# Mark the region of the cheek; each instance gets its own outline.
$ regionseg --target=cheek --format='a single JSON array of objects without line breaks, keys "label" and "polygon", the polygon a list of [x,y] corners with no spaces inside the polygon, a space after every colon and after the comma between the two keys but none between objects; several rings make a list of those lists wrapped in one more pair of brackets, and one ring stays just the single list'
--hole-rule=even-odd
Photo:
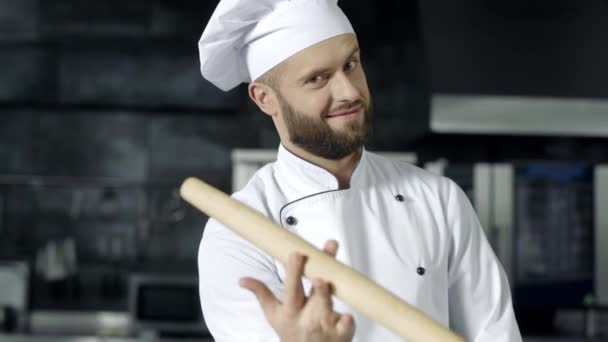
[{"label": "cheek", "polygon": [[309,115],[318,117],[327,114],[331,107],[331,98],[321,92],[313,94],[309,94],[301,103],[303,105],[299,108],[297,108],[300,112]]},{"label": "cheek", "polygon": [[368,98],[369,98],[369,90],[365,74],[362,69],[361,70],[358,74],[355,80],[357,89],[359,89],[360,92],[363,97]]}]

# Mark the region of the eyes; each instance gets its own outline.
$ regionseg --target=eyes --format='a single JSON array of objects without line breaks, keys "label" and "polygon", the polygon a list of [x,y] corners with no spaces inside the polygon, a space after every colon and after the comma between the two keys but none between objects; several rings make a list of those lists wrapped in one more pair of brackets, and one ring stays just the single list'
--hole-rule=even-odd
[{"label": "eyes", "polygon": [[[306,84],[314,86],[321,86],[325,84],[329,79],[331,75],[329,72],[321,72],[311,76],[306,82]],[[343,68],[344,72],[348,73],[354,71],[358,67],[359,63],[358,58],[354,57],[344,64]]]},{"label": "eyes", "polygon": [[308,79],[306,83],[309,84],[320,84],[328,79],[327,75],[325,74],[317,74]]},{"label": "eyes", "polygon": [[350,71],[355,69],[356,68],[358,64],[358,60],[356,59],[352,59],[344,66],[344,70],[346,71]]}]

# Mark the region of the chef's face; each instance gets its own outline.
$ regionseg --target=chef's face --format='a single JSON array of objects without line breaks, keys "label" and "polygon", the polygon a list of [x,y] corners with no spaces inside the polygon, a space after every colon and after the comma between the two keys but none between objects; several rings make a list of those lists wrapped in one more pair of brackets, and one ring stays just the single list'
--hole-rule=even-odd
[{"label": "chef's face", "polygon": [[284,62],[280,67],[280,75],[275,89],[278,105],[278,114],[274,120],[282,140],[287,139],[293,144],[319,157],[336,160],[343,158],[358,150],[364,143],[367,136],[370,119],[370,96],[364,71],[361,65],[358,43],[355,34],[345,34],[324,41],[301,51]]}]

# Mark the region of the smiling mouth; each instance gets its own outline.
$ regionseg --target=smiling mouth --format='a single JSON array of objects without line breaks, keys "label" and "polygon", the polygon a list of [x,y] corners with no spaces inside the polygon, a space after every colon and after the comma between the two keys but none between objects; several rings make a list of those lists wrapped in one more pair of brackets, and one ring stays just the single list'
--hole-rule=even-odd
[{"label": "smiling mouth", "polygon": [[351,108],[337,112],[327,115],[328,118],[342,117],[346,116],[350,116],[356,114],[362,109],[362,105],[358,105]]}]

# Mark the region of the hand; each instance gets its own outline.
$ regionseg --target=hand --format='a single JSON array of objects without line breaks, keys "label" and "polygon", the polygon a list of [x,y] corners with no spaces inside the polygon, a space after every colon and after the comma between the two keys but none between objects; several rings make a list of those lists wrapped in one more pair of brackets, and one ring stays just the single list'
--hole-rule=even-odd
[{"label": "hand", "polygon": [[[287,275],[284,293],[284,302],[279,301],[263,282],[250,278],[242,278],[239,283],[240,286],[249,290],[255,294],[269,322],[280,338],[282,342],[350,342],[354,335],[355,327],[353,317],[348,314],[340,314],[333,311],[333,306],[331,297],[332,289],[330,284],[320,279],[313,279],[310,297],[305,296],[301,280],[306,260],[304,256],[298,253],[293,253],[289,258],[287,268]],[[338,247],[337,241],[328,240],[322,250],[330,256],[335,257]]]}]

